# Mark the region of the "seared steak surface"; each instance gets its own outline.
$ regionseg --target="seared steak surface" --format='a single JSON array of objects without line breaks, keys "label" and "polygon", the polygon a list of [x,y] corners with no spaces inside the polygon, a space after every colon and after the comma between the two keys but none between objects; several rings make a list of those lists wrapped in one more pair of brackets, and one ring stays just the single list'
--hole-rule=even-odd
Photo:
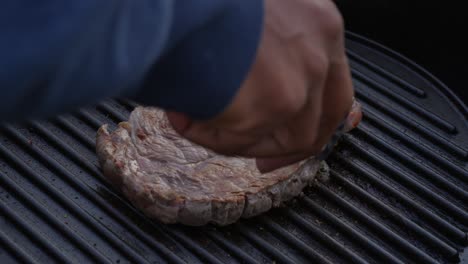
[{"label": "seared steak surface", "polygon": [[164,112],[156,108],[144,107],[137,107],[131,114],[128,122],[122,122],[115,131],[109,133],[107,125],[100,127],[97,136],[97,153],[105,176],[116,188],[120,189],[131,202],[148,216],[166,223],[180,223],[188,225],[203,225],[209,223],[224,225],[230,224],[242,217],[247,218],[264,212],[301,193],[302,189],[313,181],[320,166],[319,162],[313,158],[264,174],[257,170],[254,159],[235,157],[228,157],[214,153],[181,137],[173,130],[166,117]]}]

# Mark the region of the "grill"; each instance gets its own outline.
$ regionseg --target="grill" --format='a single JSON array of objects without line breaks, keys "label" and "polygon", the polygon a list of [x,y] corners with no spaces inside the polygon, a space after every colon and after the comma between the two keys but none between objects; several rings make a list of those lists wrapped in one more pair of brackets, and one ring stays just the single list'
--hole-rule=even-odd
[{"label": "grill", "polygon": [[285,206],[255,218],[242,221],[224,228],[212,226],[197,228],[163,224],[147,219],[104,181],[94,153],[94,133],[102,123],[109,123],[113,129],[118,122],[126,119],[135,104],[124,100],[110,100],[96,106],[48,121],[31,123],[22,126],[6,125],[2,127],[0,137],[0,263],[200,263],[455,263],[468,260],[468,110],[460,100],[427,72],[392,51],[352,33],[347,33],[347,45],[357,97],[364,106],[365,116],[359,128],[346,135],[329,159],[331,178],[305,190],[304,195]]}]

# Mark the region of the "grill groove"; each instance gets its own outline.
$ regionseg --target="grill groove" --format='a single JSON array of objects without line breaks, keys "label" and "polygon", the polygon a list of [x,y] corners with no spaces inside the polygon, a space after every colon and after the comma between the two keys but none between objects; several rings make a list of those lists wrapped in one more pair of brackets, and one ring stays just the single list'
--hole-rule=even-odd
[{"label": "grill groove", "polygon": [[351,60],[363,65],[370,69],[374,72],[396,84],[400,88],[405,90],[421,98],[425,98],[427,95],[424,91],[407,82],[401,78],[393,74],[379,66],[361,57],[361,56],[350,50],[345,51]]},{"label": "grill groove", "polygon": [[363,190],[340,175],[334,171],[331,171],[331,176],[336,179],[342,184],[351,190],[351,192],[361,197],[361,199],[366,200],[371,204],[377,208],[395,221],[396,221],[400,224],[409,228],[419,236],[440,249],[446,256],[452,257],[457,254],[457,250],[441,240],[432,234],[420,227],[410,220],[398,213],[394,210],[382,202],[367,193]]},{"label": "grill groove", "polygon": [[239,248],[225,239],[219,234],[218,233],[211,230],[210,229],[207,233],[208,236],[217,243],[219,244],[238,258],[242,263],[255,264],[259,263],[253,258],[244,252]]},{"label": "grill groove", "polygon": [[408,242],[400,236],[396,234],[385,226],[374,219],[366,215],[353,205],[332,192],[323,185],[319,184],[316,189],[323,194],[329,199],[334,202],[346,211],[365,223],[369,227],[373,229],[382,236],[394,243],[402,250],[406,251],[408,255],[421,261],[425,263],[437,263],[436,261],[424,252]]},{"label": "grill groove", "polygon": [[[31,146],[30,150],[36,154],[38,158],[42,159],[52,168],[68,180],[70,184],[79,190],[81,194],[85,195],[104,210],[133,232],[141,236],[140,239],[144,240],[154,248],[164,253],[172,263],[183,263],[177,256],[154,241],[137,228],[131,225],[126,224],[125,218],[114,209],[101,199],[85,185],[77,180],[73,175],[61,166],[58,162],[51,158],[41,150],[35,146]],[[41,126],[36,124],[34,127],[43,133],[46,138],[50,137],[53,142],[57,143],[60,147],[68,150],[68,146],[64,145],[62,141],[55,137]],[[7,126],[5,129],[19,142],[23,145],[28,144],[27,139],[12,128]],[[80,163],[85,164],[89,164],[87,163],[80,159]],[[96,175],[101,175],[101,173],[95,171]],[[72,153],[70,150],[68,153]]]},{"label": "grill groove", "polygon": [[336,154],[335,156],[340,162],[351,168],[357,173],[361,176],[363,176],[372,183],[376,185],[387,193],[393,196],[398,198],[398,200],[410,206],[412,210],[416,211],[418,215],[431,223],[435,228],[444,233],[449,237],[454,238],[463,243],[466,239],[466,234],[461,230],[431,211],[404,194],[400,191],[383,182],[372,172],[368,169],[365,170],[363,165],[356,161],[350,162],[344,159],[342,155]]},{"label": "grill groove", "polygon": [[13,210],[9,208],[2,202],[0,202],[0,211],[3,216],[9,218],[33,240],[41,246],[49,254],[54,258],[62,263],[66,263],[69,259],[64,255],[53,245],[45,238],[39,234],[36,230],[32,229],[30,225],[20,217],[15,214]]},{"label": "grill groove", "polygon": [[[441,136],[435,131],[430,128],[426,127],[422,125],[417,121],[412,119],[404,114],[393,108],[386,103],[374,97],[372,97],[363,92],[356,86],[356,93],[359,99],[367,104],[384,113],[388,116],[397,120],[405,126],[414,131],[416,131],[421,135],[427,138],[431,141],[445,148],[450,153],[455,153],[460,156],[467,160],[468,158],[468,151],[453,144],[448,139]],[[366,112],[374,113],[372,109],[366,108]],[[380,119],[384,120],[387,119],[383,117]]]},{"label": "grill groove", "polygon": [[428,159],[436,161],[437,163],[441,165],[452,173],[456,173],[460,177],[466,179],[468,178],[468,172],[457,166],[452,162],[443,157],[432,148],[436,146],[430,147],[417,141],[418,140],[408,135],[403,133],[387,123],[382,122],[377,118],[367,111],[365,118],[367,122],[371,124],[380,128],[388,134],[394,137],[403,142],[421,155]]},{"label": "grill groove", "polygon": [[302,200],[307,208],[315,212],[329,222],[338,227],[340,231],[347,234],[354,239],[358,240],[361,245],[371,252],[377,255],[377,257],[383,260],[387,261],[391,263],[404,263],[389,252],[358,231],[357,229],[350,226],[331,213],[330,213],[314,202],[310,199],[306,198]]},{"label": "grill groove", "polygon": [[410,101],[404,97],[394,92],[383,86],[379,83],[366,76],[357,70],[352,68],[353,77],[365,83],[370,87],[396,102],[401,106],[405,107],[424,118],[435,126],[449,133],[455,134],[457,131],[455,126],[449,123],[433,113],[422,107]]},{"label": "grill groove", "polygon": [[[430,164],[423,165],[415,160],[411,155],[411,154],[396,147],[390,143],[376,135],[364,124],[356,129],[356,134],[366,137],[366,142],[371,142],[385,150],[387,155],[394,157],[399,160],[398,161],[419,172],[421,172],[421,175],[429,176],[433,181],[437,182],[439,186],[442,186],[451,192],[455,195],[459,196],[460,199],[466,202],[468,198],[468,192],[462,189],[450,181],[446,179],[446,177],[439,172],[432,170],[427,167]],[[460,168],[455,175],[465,181],[468,181],[468,174],[464,173]],[[435,160],[444,163],[441,158],[435,158]]]},{"label": "grill groove", "polygon": [[[261,223],[268,227],[268,229],[279,236],[293,246],[301,251],[305,255],[311,259],[315,263],[324,263],[331,264],[331,262],[324,257],[318,254],[311,248],[299,239],[289,233],[271,220],[272,219],[261,217]],[[314,230],[314,235],[318,235],[317,239],[323,242],[330,243],[335,245],[339,244],[332,240],[332,238]],[[354,255],[355,258],[352,260],[360,260],[356,263],[367,263],[358,257]]]},{"label": "grill groove", "polygon": [[[70,133],[76,138],[80,140],[88,149],[94,152],[95,150],[95,142],[85,135],[80,131],[73,124],[63,117],[58,117],[57,120],[57,124],[68,131]],[[32,123],[35,124],[39,124],[37,123]]]},{"label": "grill groove", "polygon": [[236,226],[237,230],[249,240],[253,243],[268,255],[277,261],[281,263],[286,263],[291,264],[295,263],[294,261],[287,256],[278,251],[278,249],[271,245],[267,242],[261,238],[254,232],[253,231],[248,229],[242,224],[238,223]]},{"label": "grill groove", "polygon": [[39,262],[37,262],[29,255],[22,250],[18,245],[8,238],[9,237],[0,230],[0,244],[1,246],[6,248],[17,257],[20,262],[27,263],[31,263],[35,264]]},{"label": "grill groove", "polygon": [[423,185],[416,180],[406,172],[402,171],[400,167],[395,166],[386,160],[374,151],[371,152],[363,146],[354,138],[350,136],[346,135],[347,139],[346,143],[351,147],[365,157],[378,165],[379,169],[384,169],[390,172],[392,176],[397,177],[401,181],[403,181],[410,187],[419,195],[423,196],[432,202],[436,203],[438,205],[446,211],[461,219],[466,223],[466,220],[468,216],[466,212],[448,201],[444,198],[432,191],[427,187]]},{"label": "grill groove", "polygon": [[[23,190],[6,177],[1,179],[2,186],[5,186],[11,190],[22,200],[29,204],[32,209],[39,215],[40,215],[63,234],[69,237],[69,239],[73,241],[77,247],[87,252],[87,254],[97,261],[101,263],[111,263],[107,259],[94,249],[89,246],[82,238],[78,236],[68,227],[56,219],[49,211],[36,201],[33,199]],[[14,157],[7,157],[11,159],[17,159]],[[4,153],[0,147],[0,153]],[[32,173],[28,171],[27,173]]]},{"label": "grill groove", "polygon": [[[47,193],[53,196],[54,200],[58,201],[64,205],[64,207],[70,209],[77,218],[90,225],[93,230],[107,239],[118,249],[129,257],[129,258],[138,263],[147,263],[144,259],[130,248],[125,246],[125,244],[112,233],[105,229],[95,221],[87,214],[82,212],[80,208],[67,197],[46,183],[42,178],[42,177],[28,167],[16,157],[11,154],[2,147],[4,146],[0,146],[0,153],[11,161],[15,163],[17,167],[26,172],[25,176],[28,176],[36,185],[42,189],[47,190]],[[31,207],[37,209],[40,214],[45,216],[48,220],[48,222],[51,222],[65,234],[69,234],[72,240],[79,241],[77,245],[87,246],[86,250],[90,249],[87,243],[83,242],[75,235],[73,231],[66,232],[67,227],[66,227],[56,220],[52,215],[48,213],[46,209],[32,199],[24,192],[20,191],[20,188],[10,187],[20,194],[22,198],[32,205]],[[7,176],[2,179],[5,185],[10,186]],[[98,261],[106,262],[102,258]],[[97,253],[92,256],[97,258]]]},{"label": "grill groove", "polygon": [[285,209],[284,212],[286,216],[299,225],[306,231],[312,233],[313,237],[320,241],[331,249],[343,256],[346,259],[350,260],[354,263],[369,263],[362,258],[339,243],[327,234],[323,233],[319,229],[309,222],[301,217],[296,213],[289,209]]}]

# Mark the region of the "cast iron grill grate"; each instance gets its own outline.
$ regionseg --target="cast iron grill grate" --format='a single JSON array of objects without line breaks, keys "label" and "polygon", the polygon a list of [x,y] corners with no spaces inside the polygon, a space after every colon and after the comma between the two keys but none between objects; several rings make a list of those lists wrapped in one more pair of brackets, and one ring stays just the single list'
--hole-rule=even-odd
[{"label": "cast iron grill grate", "polygon": [[331,179],[306,190],[304,196],[292,202],[286,207],[274,210],[262,216],[222,228],[210,226],[202,228],[163,225],[145,218],[103,180],[94,151],[95,132],[102,123],[109,123],[115,127],[118,122],[126,119],[133,105],[125,101],[107,101],[94,108],[81,110],[76,114],[42,122],[33,122],[25,126],[4,125],[0,135],[0,262],[56,263],[345,263],[450,263],[459,261],[460,251],[466,255],[468,224],[468,110],[454,95],[430,75],[408,61],[376,44],[352,34],[348,34],[347,45],[357,96],[364,106],[365,117],[360,127],[345,137],[330,159]]}]

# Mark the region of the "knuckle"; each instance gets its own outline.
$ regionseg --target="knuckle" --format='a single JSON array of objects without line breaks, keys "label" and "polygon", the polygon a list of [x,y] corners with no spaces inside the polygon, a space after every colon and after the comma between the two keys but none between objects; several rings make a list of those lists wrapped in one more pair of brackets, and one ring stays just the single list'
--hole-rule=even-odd
[{"label": "knuckle", "polygon": [[329,12],[331,13],[327,15],[327,20],[326,20],[324,29],[326,30],[326,35],[331,39],[335,41],[337,40],[341,40],[343,35],[344,35],[344,22],[342,17],[339,12],[335,11],[337,12]]},{"label": "knuckle", "polygon": [[307,79],[303,76],[293,76],[297,73],[295,73],[291,76],[277,79],[277,82],[274,87],[272,87],[274,91],[274,95],[268,103],[273,116],[271,116],[268,118],[287,119],[298,114],[305,106],[307,102],[308,91],[306,85]]},{"label": "knuckle", "polygon": [[324,34],[329,38],[332,40],[339,40],[344,33],[344,21],[341,15],[337,9],[336,10],[336,6],[331,8],[327,8],[326,10],[322,10],[322,19]]},{"label": "knuckle", "polygon": [[278,95],[277,99],[275,101],[272,105],[273,113],[279,116],[283,116],[288,117],[295,115],[301,111],[305,104],[307,99],[306,90],[302,89],[284,88]]},{"label": "knuckle", "polygon": [[344,35],[344,20],[339,10],[332,1],[325,1],[313,4],[314,12],[314,16],[316,20],[319,24],[321,28],[323,36],[330,41],[335,41],[341,40]]},{"label": "knuckle", "polygon": [[330,64],[329,60],[325,54],[320,52],[315,52],[314,57],[309,60],[308,61],[309,79],[314,83],[320,83],[326,79],[328,73],[329,65]]}]

